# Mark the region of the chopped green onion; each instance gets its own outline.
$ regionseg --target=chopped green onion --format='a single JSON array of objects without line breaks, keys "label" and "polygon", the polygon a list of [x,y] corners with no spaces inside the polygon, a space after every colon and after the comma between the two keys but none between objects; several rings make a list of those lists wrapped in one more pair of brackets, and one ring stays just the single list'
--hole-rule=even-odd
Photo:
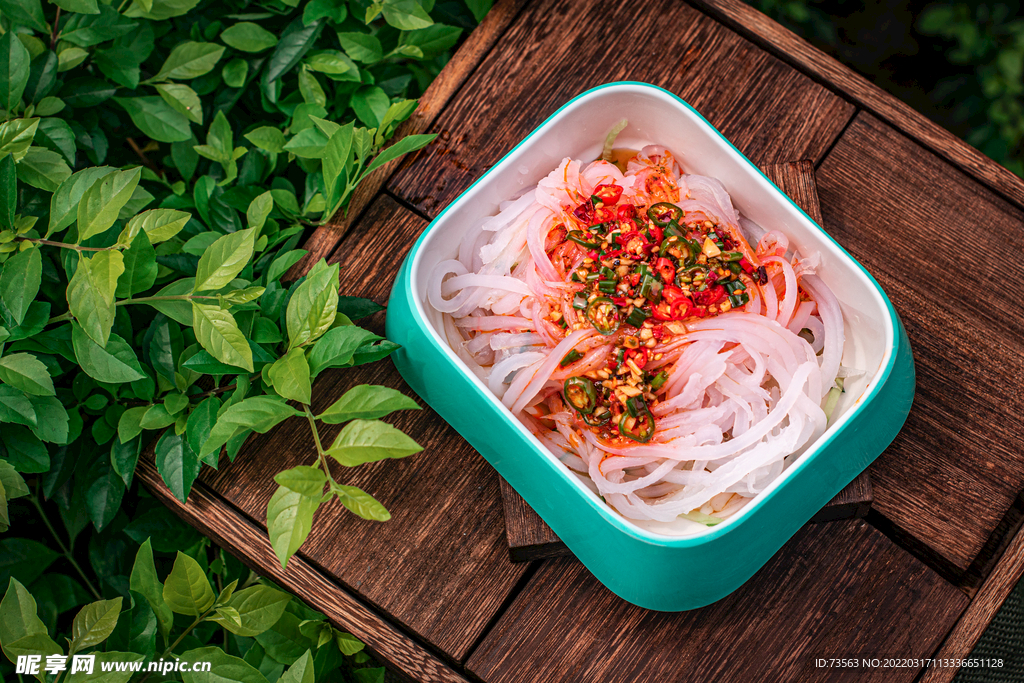
[{"label": "chopped green onion", "polygon": [[714,526],[724,521],[723,519],[702,513],[698,510],[693,512],[679,515],[681,517],[708,526]]},{"label": "chopped green onion", "polygon": [[649,315],[640,308],[634,308],[625,320],[626,324],[639,328],[649,316]]},{"label": "chopped green onion", "polygon": [[652,379],[651,384],[652,389],[659,389],[666,383],[668,379],[668,375],[667,371],[663,370]]},{"label": "chopped green onion", "polygon": [[721,258],[726,261],[739,261],[744,255],[740,252],[724,252],[721,254]]},{"label": "chopped green onion", "polygon": [[574,298],[572,305],[574,309],[579,310],[585,310],[588,304],[588,300],[586,295],[582,294],[577,294]]},{"label": "chopped green onion", "polygon": [[569,240],[587,249],[597,249],[600,245],[600,241],[596,241],[587,238],[585,233],[580,230],[575,230],[568,232],[567,236]]},{"label": "chopped green onion", "polygon": [[841,395],[844,391],[844,378],[836,378],[834,387],[832,387],[827,395],[823,411],[826,416],[827,422],[831,420],[832,415],[837,405]]},{"label": "chopped green onion", "polygon": [[743,293],[730,295],[729,300],[733,308],[738,308],[748,303],[749,301],[749,297],[745,292]]},{"label": "chopped green onion", "polygon": [[618,135],[625,129],[628,124],[628,120],[623,118],[612,127],[605,139],[601,156],[601,159],[605,161],[611,161],[614,143]]},{"label": "chopped green onion", "polygon": [[741,290],[742,292],[746,288],[743,282],[739,279],[724,283],[724,287],[729,294],[737,293],[736,290]]},{"label": "chopped green onion", "polygon": [[617,287],[617,281],[613,280],[603,280],[598,282],[598,288],[601,292],[609,294],[614,293]]}]

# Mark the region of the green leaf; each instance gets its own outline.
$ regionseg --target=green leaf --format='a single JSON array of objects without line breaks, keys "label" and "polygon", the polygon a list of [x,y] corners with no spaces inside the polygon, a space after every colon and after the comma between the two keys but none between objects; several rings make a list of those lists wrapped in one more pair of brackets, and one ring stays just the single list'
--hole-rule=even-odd
[{"label": "green leaf", "polygon": [[259,231],[264,225],[273,208],[273,198],[270,192],[266,191],[255,198],[251,201],[246,211],[247,225]]},{"label": "green leaf", "polygon": [[170,105],[160,95],[128,98],[114,98],[114,101],[121,105],[141,132],[156,141],[169,143],[189,140],[192,135],[188,118]]},{"label": "green leaf", "polygon": [[20,391],[10,386],[0,385],[0,422],[5,422],[30,426],[36,426],[37,420],[34,406],[30,398]]},{"label": "green leaf", "polygon": [[[151,306],[178,323],[189,326],[193,325],[192,309],[190,300],[185,298],[168,300],[147,302]],[[182,297],[191,293],[194,285],[194,278],[184,278],[171,283],[156,292],[155,297]]]},{"label": "green leaf", "polygon": [[41,147],[31,146],[16,167],[18,179],[31,186],[50,192],[55,191],[61,183],[72,175],[71,170],[64,161],[60,154]]},{"label": "green leaf", "polygon": [[400,41],[400,45],[414,46],[419,48],[424,58],[430,59],[452,48],[458,40],[462,32],[461,28],[439,24],[435,24],[426,28],[403,33]]},{"label": "green leaf", "polygon": [[370,385],[359,385],[349,390],[317,418],[328,424],[339,424],[355,419],[371,420],[385,416],[397,410],[417,410],[421,408],[414,400],[398,391],[387,387]]},{"label": "green leaf", "polygon": [[155,449],[157,469],[165,483],[178,500],[184,503],[199,472],[200,464],[197,456],[183,436],[171,430],[166,430],[158,441]]},{"label": "green leaf", "polygon": [[319,20],[307,26],[303,25],[300,18],[287,27],[270,58],[263,76],[264,82],[271,83],[290,71],[302,58],[315,42],[323,27],[324,22]]},{"label": "green leaf", "polygon": [[341,0],[311,0],[306,5],[303,14],[303,21],[304,25],[309,25],[322,18],[326,18],[335,23],[341,23],[346,17],[348,13],[346,4]]},{"label": "green leaf", "polygon": [[329,50],[312,55],[305,61],[312,70],[323,73],[335,78],[348,74],[351,78],[346,79],[358,81],[358,68],[349,57],[339,52]]},{"label": "green leaf", "polygon": [[150,81],[153,82],[170,79],[177,80],[193,79],[203,75],[212,70],[223,54],[225,48],[214,43],[194,42],[189,41],[175,47],[168,56],[160,70]]},{"label": "green leaf", "polygon": [[[258,670],[244,660],[227,654],[218,647],[205,647],[188,651],[181,655],[180,661],[188,664],[188,671],[182,670],[181,676],[184,683],[267,683],[266,677]],[[199,662],[209,663],[209,671],[194,671],[192,665]],[[206,666],[198,668],[205,670]]]},{"label": "green leaf", "polygon": [[286,568],[288,561],[305,541],[311,531],[313,517],[320,503],[320,498],[305,496],[280,485],[271,498],[268,505],[267,519],[268,533],[273,548],[283,568]]},{"label": "green leaf", "polygon": [[163,600],[174,613],[195,617],[203,614],[213,606],[216,597],[203,569],[196,560],[179,551],[177,555],[171,572],[164,583],[163,592]]},{"label": "green leaf", "polygon": [[402,458],[421,451],[422,447],[401,431],[386,423],[376,420],[367,420],[357,419],[345,426],[335,439],[327,453],[344,466],[351,467],[388,458]]},{"label": "green leaf", "polygon": [[341,199],[340,195],[344,188],[346,173],[346,169],[350,164],[352,156],[352,141],[354,126],[353,121],[332,133],[323,153],[322,167],[328,206],[333,206]]},{"label": "green leaf", "polygon": [[140,232],[135,238],[130,248],[123,252],[123,262],[124,271],[118,280],[115,295],[121,298],[129,298],[152,287],[156,280],[158,273],[155,251],[145,232]]},{"label": "green leaf", "polygon": [[224,81],[229,87],[240,88],[245,84],[249,69],[248,62],[240,58],[236,58],[229,61],[222,69],[222,77]]},{"label": "green leaf", "polygon": [[15,162],[21,161],[27,153],[38,128],[39,118],[26,119],[22,118],[3,122],[0,126],[0,155],[12,154]]},{"label": "green leaf", "polygon": [[137,17],[157,21],[161,21],[170,18],[184,15],[198,4],[199,0],[134,0],[132,4],[123,14],[128,17]]},{"label": "green leaf", "polygon": [[147,377],[130,345],[118,335],[111,333],[105,347],[99,345],[87,335],[79,324],[73,322],[72,340],[76,356],[84,372],[94,379],[113,384],[132,382],[145,379]]},{"label": "green leaf", "polygon": [[0,5],[0,11],[5,15],[15,24],[24,26],[44,33],[50,30],[46,22],[40,0],[1,0]]},{"label": "green leaf", "polygon": [[340,502],[349,510],[364,519],[376,521],[388,521],[391,516],[385,507],[369,494],[354,486],[337,485],[331,488],[336,494]]},{"label": "green leaf", "polygon": [[291,665],[278,680],[278,683],[315,683],[314,663],[311,651],[307,650],[304,654]]},{"label": "green leaf", "polygon": [[326,475],[318,468],[307,466],[298,466],[279,472],[273,479],[280,485],[306,496],[313,497],[320,496],[327,481]]},{"label": "green leaf", "polygon": [[250,429],[259,433],[265,433],[288,417],[303,415],[282,401],[269,396],[255,396],[241,401],[230,406],[219,416],[215,425],[200,449],[200,455],[205,455],[219,449],[231,439],[237,432]]},{"label": "green leaf", "polygon": [[4,597],[0,603],[0,643],[5,654],[11,662],[16,662],[18,655],[38,655],[61,654],[61,649],[48,637],[46,626],[38,616],[36,601],[18,579],[12,577]]},{"label": "green leaf", "polygon": [[167,104],[193,122],[201,125],[203,121],[203,113],[201,101],[197,93],[190,87],[183,84],[165,83],[154,86],[157,91]]},{"label": "green leaf", "polygon": [[353,354],[352,365],[356,366],[380,360],[388,356],[401,346],[388,340],[379,340],[381,341],[363,345]]},{"label": "green leaf", "polygon": [[50,202],[50,215],[49,226],[46,233],[47,237],[66,228],[76,221],[78,207],[83,196],[99,179],[117,171],[110,167],[91,167],[75,173],[61,184],[53,195]]},{"label": "green leaf", "polygon": [[28,82],[30,58],[29,52],[13,31],[7,31],[0,39],[0,108],[10,112],[16,109],[20,103],[22,95]]},{"label": "green leaf", "polygon": [[126,489],[130,487],[141,451],[142,439],[137,435],[123,443],[120,441],[121,423],[118,424],[119,438],[112,440],[111,453],[111,464],[116,474],[120,476]]},{"label": "green leaf", "polygon": [[301,348],[292,348],[283,356],[267,369],[267,376],[272,384],[275,392],[284,398],[297,401],[304,404],[311,404],[311,388],[309,367],[305,357],[304,352]]},{"label": "green leaf", "polygon": [[172,238],[182,230],[192,217],[188,212],[171,209],[153,209],[139,214],[130,219],[118,242],[122,244],[131,244],[137,234],[141,231],[145,232],[152,244],[156,244]]},{"label": "green leaf", "polygon": [[478,24],[482,21],[491,8],[494,0],[466,0],[466,3]]},{"label": "green leaf", "polygon": [[173,615],[171,610],[165,602],[163,596],[163,584],[159,581],[156,571],[150,540],[147,539],[139,548],[130,576],[130,589],[143,595],[157,617],[159,627],[162,635],[167,638],[173,625]]},{"label": "green leaf", "polygon": [[186,436],[190,447],[196,454],[200,453],[203,444],[209,436],[213,427],[216,423],[221,405],[220,399],[216,397],[208,397],[196,406],[189,414],[186,425]]},{"label": "green leaf", "polygon": [[118,429],[118,435],[120,444],[128,444],[144,431],[140,423],[143,417],[149,409],[149,406],[138,406],[127,409],[119,418]]},{"label": "green leaf", "polygon": [[398,29],[408,31],[425,28],[433,24],[433,21],[417,0],[383,0],[383,15],[388,24]]},{"label": "green leaf", "polygon": [[12,500],[29,495],[30,492],[24,478],[15,469],[10,463],[0,458],[0,484],[3,488],[5,496],[7,500]]},{"label": "green leaf", "polygon": [[137,167],[127,171],[118,171],[104,175],[96,180],[82,195],[77,210],[79,241],[84,241],[95,235],[101,234],[113,226],[121,209],[128,203],[141,178],[142,168]]},{"label": "green leaf", "polygon": [[382,60],[383,52],[380,41],[374,36],[365,33],[355,32],[339,32],[338,37],[342,47],[351,59],[355,61],[370,64]]},{"label": "green leaf", "polygon": [[304,68],[299,70],[298,75],[300,93],[305,103],[324,107],[327,101],[325,92],[314,74],[307,69]]},{"label": "green leaf", "polygon": [[364,176],[368,174],[392,160],[396,159],[409,152],[417,150],[428,145],[436,138],[436,134],[431,134],[427,135],[412,135],[404,137],[377,155],[364,172]]},{"label": "green leaf", "polygon": [[52,379],[45,365],[33,355],[28,353],[15,353],[0,357],[0,381],[19,389],[30,395],[43,396],[52,396],[56,394]]},{"label": "green leaf", "polygon": [[229,312],[218,307],[192,301],[193,324],[197,340],[213,357],[222,362],[240,367],[252,372],[254,369],[252,352],[244,335]]},{"label": "green leaf", "polygon": [[331,329],[314,345],[309,358],[309,363],[312,376],[316,376],[323,370],[330,367],[341,367],[350,364],[354,354],[365,342],[381,339],[369,331],[352,325],[346,325]]},{"label": "green leaf", "polygon": [[262,126],[244,135],[245,138],[258,148],[275,154],[282,152],[285,141],[284,135],[278,128],[270,126]]},{"label": "green leaf", "polygon": [[351,105],[359,119],[369,127],[374,128],[379,126],[390,106],[390,100],[385,92],[379,86],[362,86],[352,97]]},{"label": "green leaf", "polygon": [[344,314],[352,321],[356,321],[369,316],[380,311],[384,310],[384,307],[369,299],[359,297],[347,296],[339,296],[338,312]]},{"label": "green leaf", "polygon": [[229,27],[221,33],[221,40],[227,45],[240,51],[254,53],[263,51],[277,45],[278,39],[273,33],[252,22],[240,22]]},{"label": "green leaf", "polygon": [[15,228],[15,218],[17,211],[17,174],[13,155],[7,153],[0,161],[0,230],[10,230]]},{"label": "green leaf", "polygon": [[302,158],[311,159],[319,159],[323,155],[325,147],[328,141],[327,137],[318,129],[311,127],[301,131],[294,136],[284,145],[283,149],[290,152]]},{"label": "green leaf", "polygon": [[37,424],[29,427],[38,439],[43,441],[62,445],[68,443],[70,416],[59,399],[53,396],[30,396],[37,419]]},{"label": "green leaf", "polygon": [[94,602],[82,608],[75,617],[72,626],[72,637],[70,649],[77,652],[90,647],[96,646],[106,640],[116,627],[122,604],[122,598],[118,597],[113,599]]},{"label": "green leaf", "polygon": [[42,118],[39,123],[35,139],[36,143],[61,154],[69,164],[74,165],[76,153],[75,136],[70,126],[63,119],[55,118]]},{"label": "green leaf", "polygon": [[85,475],[85,488],[84,493],[87,510],[96,530],[101,531],[113,520],[119,509],[125,492],[124,484],[117,472],[113,469],[110,458],[104,455],[99,455]]},{"label": "green leaf", "polygon": [[36,107],[35,114],[38,116],[52,116],[58,113],[64,109],[65,105],[63,101],[57,97],[47,96],[42,99]]},{"label": "green leaf", "polygon": [[258,229],[250,228],[225,235],[214,242],[199,261],[193,291],[197,292],[219,289],[228,285],[248,264],[254,252]]},{"label": "green leaf", "polygon": [[265,632],[279,620],[291,599],[290,595],[266,586],[258,585],[234,593],[227,606],[237,611],[238,621],[223,618],[218,616],[209,619],[220,624],[228,631],[242,637],[251,637]]},{"label": "green leaf", "polygon": [[117,251],[108,250],[96,253],[91,259],[80,255],[78,265],[67,289],[67,298],[70,311],[83,331],[101,347],[106,346],[114,318],[114,297],[118,279],[124,271],[124,262],[122,254]]},{"label": "green leaf", "polygon": [[337,309],[339,280],[338,276],[339,268],[338,263],[328,267],[321,262],[318,266],[323,267],[312,269],[307,277],[295,290],[289,302],[286,313],[286,321],[289,340],[289,349],[306,344],[319,338],[329,329],[335,320]]},{"label": "green leaf", "polygon": [[11,326],[17,326],[22,324],[31,304],[38,293],[42,279],[42,261],[40,249],[34,248],[20,252],[6,261],[0,271],[0,309]]},{"label": "green leaf", "polygon": [[[0,541],[0,585],[6,583],[11,579],[20,582],[30,583],[43,573],[60,555],[43,544],[32,540],[17,538],[6,538]],[[5,651],[9,641],[5,639],[1,641]],[[4,610],[0,607],[0,616],[4,616]],[[33,613],[35,606],[33,602]]]}]

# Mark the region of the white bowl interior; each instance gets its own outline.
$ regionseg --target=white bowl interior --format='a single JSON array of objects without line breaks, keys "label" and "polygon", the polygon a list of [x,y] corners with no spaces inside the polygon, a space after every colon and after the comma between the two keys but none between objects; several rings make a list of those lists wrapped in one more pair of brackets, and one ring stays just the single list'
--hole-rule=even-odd
[{"label": "white bowl interior", "polygon": [[[438,217],[418,248],[412,267],[413,297],[424,320],[453,363],[482,388],[501,410],[508,410],[448,347],[440,313],[426,303],[427,279],[438,262],[456,257],[463,234],[483,217],[497,214],[500,202],[513,198],[540,181],[566,157],[588,162],[599,157],[607,132],[624,117],[630,122],[615,142],[618,148],[639,149],[648,144],[661,144],[672,151],[685,173],[715,177],[725,185],[738,211],[767,230],[778,229],[789,237],[791,252],[821,253],[819,275],[835,293],[843,311],[846,339],[842,365],[864,371],[859,376],[849,378],[828,430],[796,458],[789,458],[786,470],[751,503],[785,483],[799,464],[849,418],[852,408],[876,387],[893,349],[895,331],[885,302],[864,270],[844,252],[699,115],[675,97],[655,87],[638,84],[614,84],[590,92],[570,102],[518,146]],[[710,528],[684,519],[669,523],[641,523],[619,518],[649,536],[696,536],[708,532]],[[582,494],[604,504],[521,425],[521,430],[544,456],[552,460]],[[754,506],[750,503],[715,529],[737,522]]]}]

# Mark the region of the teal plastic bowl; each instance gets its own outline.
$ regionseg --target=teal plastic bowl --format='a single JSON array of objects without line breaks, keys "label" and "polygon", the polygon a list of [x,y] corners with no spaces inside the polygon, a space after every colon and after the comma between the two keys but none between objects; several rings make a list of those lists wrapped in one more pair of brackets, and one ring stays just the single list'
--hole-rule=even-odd
[{"label": "teal plastic bowl", "polygon": [[[583,93],[567,103],[490,169],[428,226],[403,263],[392,291],[386,321],[388,337],[403,347],[392,356],[407,384],[488,460],[550,526],[601,583],[628,602],[657,611],[681,611],[705,606],[726,596],[747,581],[794,533],[877,457],[900,431],[912,404],[915,384],[914,362],[906,333],[888,298],[871,275],[820,228],[687,103],[663,89],[643,83],[611,83]],[[737,513],[717,526],[707,527],[680,520],[679,527],[642,526],[618,515],[541,445],[449,348],[440,315],[426,301],[426,281],[435,263],[455,257],[462,235],[477,221],[498,212],[498,204],[534,185],[566,156],[582,160],[598,158],[606,132],[624,117],[630,122],[616,146],[636,149],[655,142],[671,149],[686,172],[716,177],[724,183],[739,211],[762,226],[786,232],[792,248],[821,254],[820,275],[835,293],[843,310],[846,336],[843,364],[864,372],[850,381],[825,433],[787,461],[787,467],[774,482]]]}]

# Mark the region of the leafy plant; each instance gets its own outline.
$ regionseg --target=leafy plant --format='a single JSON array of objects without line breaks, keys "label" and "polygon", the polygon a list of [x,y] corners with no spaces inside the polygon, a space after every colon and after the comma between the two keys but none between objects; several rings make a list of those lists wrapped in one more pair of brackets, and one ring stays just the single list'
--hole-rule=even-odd
[{"label": "leafy plant", "polygon": [[[0,525],[8,526],[7,504],[36,484],[45,499],[59,498],[61,513],[79,515],[101,532],[118,516],[143,448],[153,440],[157,468],[170,490],[184,502],[203,465],[216,467],[222,454],[232,460],[252,432],[265,432],[292,415],[308,419],[318,447],[312,464],[282,473],[267,513],[271,539],[283,566],[308,534],[316,508],[331,497],[367,519],[386,520],[389,513],[367,493],[332,478],[330,459],[347,467],[384,458],[404,457],[421,449],[410,439],[378,418],[416,403],[385,387],[356,387],[319,417],[310,411],[311,385],[322,371],[386,358],[398,346],[352,323],[381,309],[370,301],[339,295],[338,267],[321,262],[291,284],[281,278],[306,253],[296,247],[311,228],[345,209],[359,183],[384,163],[428,144],[433,136],[407,136],[389,145],[395,130],[415,109],[414,99],[443,65],[460,34],[485,12],[490,2],[283,0],[126,0],[120,3],[68,0],[44,7],[40,0],[0,0],[0,209]],[[317,427],[323,424],[347,424],[325,448]]]},{"label": "leafy plant", "polygon": [[[187,669],[197,663],[206,663],[216,679],[245,683],[311,683],[330,680],[382,683],[385,669],[364,667],[370,660],[358,638],[333,628],[324,616],[263,581],[221,551],[214,549],[212,563],[205,540],[186,552],[177,552],[163,582],[159,577],[158,561],[163,564],[148,538],[138,548],[127,579],[126,596],[86,603],[63,630],[58,630],[52,617],[52,586],[36,583],[37,589],[49,594],[41,603],[17,578],[11,577],[0,605],[0,646],[11,663],[20,663],[19,679],[54,683],[93,680],[115,683],[180,680],[188,683],[209,680],[208,674]],[[75,582],[66,576],[62,588],[81,591]],[[85,601],[69,596],[71,603],[63,612]]]},{"label": "leafy plant", "polygon": [[975,72],[970,75],[952,75],[942,80],[936,89],[935,98],[948,104],[955,122],[967,125],[970,131],[966,140],[1017,174],[1024,176],[1022,149],[1024,142],[1024,19],[1020,19],[1017,3],[978,2],[934,5],[926,9],[919,18],[916,28],[923,34],[941,37],[952,44],[945,57],[953,64],[969,67]]}]

